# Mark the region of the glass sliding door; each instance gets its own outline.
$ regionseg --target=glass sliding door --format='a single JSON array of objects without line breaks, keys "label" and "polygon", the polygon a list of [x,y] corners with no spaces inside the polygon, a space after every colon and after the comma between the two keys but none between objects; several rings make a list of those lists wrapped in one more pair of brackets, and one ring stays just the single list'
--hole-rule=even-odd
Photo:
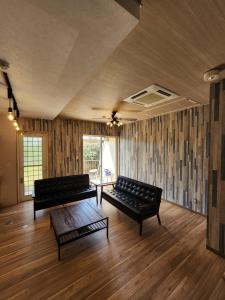
[{"label": "glass sliding door", "polygon": [[117,151],[116,138],[114,137],[103,137],[102,140],[102,183],[111,182],[116,180],[117,172]]},{"label": "glass sliding door", "polygon": [[85,136],[87,135],[83,136],[83,173],[85,174],[89,174],[91,182],[92,181],[97,182],[101,182],[101,137],[95,136]]},{"label": "glass sliding door", "polygon": [[115,180],[117,175],[117,142],[116,137],[92,136],[88,136],[84,135],[83,138],[83,172],[90,175],[90,180],[96,183],[103,183],[110,182]]}]

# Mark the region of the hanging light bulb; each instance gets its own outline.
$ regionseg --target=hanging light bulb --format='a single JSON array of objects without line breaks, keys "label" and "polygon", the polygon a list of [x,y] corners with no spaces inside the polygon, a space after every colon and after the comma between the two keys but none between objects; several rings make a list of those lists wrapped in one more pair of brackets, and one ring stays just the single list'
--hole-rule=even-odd
[{"label": "hanging light bulb", "polygon": [[11,88],[8,88],[8,97],[9,101],[8,114],[8,118],[11,122],[14,118],[13,111],[11,103],[12,96],[12,92]]},{"label": "hanging light bulb", "polygon": [[107,122],[108,127],[110,124],[110,122]]},{"label": "hanging light bulb", "polygon": [[17,121],[18,120],[14,119],[13,124],[16,128],[18,125]]},{"label": "hanging light bulb", "polygon": [[14,118],[13,120],[13,124],[16,128],[18,126],[16,112],[14,108],[13,109]]},{"label": "hanging light bulb", "polygon": [[8,119],[11,121],[13,121],[14,117],[13,115],[13,111],[11,107],[9,107],[8,110]]},{"label": "hanging light bulb", "polygon": [[18,125],[16,128],[16,131],[19,131],[20,129],[20,127]]}]

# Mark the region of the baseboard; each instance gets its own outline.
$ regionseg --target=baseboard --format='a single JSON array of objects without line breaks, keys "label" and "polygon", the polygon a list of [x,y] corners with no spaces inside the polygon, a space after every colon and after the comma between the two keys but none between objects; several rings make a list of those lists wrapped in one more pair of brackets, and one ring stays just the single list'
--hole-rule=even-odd
[{"label": "baseboard", "polygon": [[187,210],[191,212],[195,213],[206,218],[207,216],[206,215],[199,212],[193,210],[189,208],[183,206],[179,204],[169,200],[163,199],[162,200],[164,201],[172,204]]},{"label": "baseboard", "polygon": [[206,249],[207,249],[212,252],[222,257],[223,258],[225,258],[225,254],[220,252],[220,251],[217,250],[210,247],[211,246],[206,245]]}]

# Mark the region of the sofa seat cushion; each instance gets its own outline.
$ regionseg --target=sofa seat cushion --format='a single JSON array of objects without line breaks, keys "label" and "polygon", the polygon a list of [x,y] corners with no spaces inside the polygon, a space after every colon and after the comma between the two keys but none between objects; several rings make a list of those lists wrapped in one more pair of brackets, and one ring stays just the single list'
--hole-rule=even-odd
[{"label": "sofa seat cushion", "polygon": [[125,206],[129,209],[133,211],[135,214],[139,215],[143,215],[143,216],[149,213],[152,209],[156,208],[155,204],[154,203],[139,199],[139,198],[134,197],[134,196],[124,192],[118,190],[114,188],[114,189],[109,190],[102,192],[106,195],[121,203],[121,205]]},{"label": "sofa seat cushion", "polygon": [[35,197],[35,201],[36,203],[45,202],[50,202],[58,200],[66,201],[72,199],[78,199],[82,197],[83,198],[84,196],[91,197],[96,195],[96,190],[94,187],[90,186],[85,186],[87,187],[82,187],[78,188],[75,190],[63,191],[55,193],[44,195],[39,197]]}]

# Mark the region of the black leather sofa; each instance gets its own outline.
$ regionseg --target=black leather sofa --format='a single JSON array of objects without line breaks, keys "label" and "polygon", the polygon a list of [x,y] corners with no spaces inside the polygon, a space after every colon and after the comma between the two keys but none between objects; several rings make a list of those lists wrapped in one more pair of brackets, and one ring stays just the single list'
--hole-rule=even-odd
[{"label": "black leather sofa", "polygon": [[118,176],[116,183],[112,189],[102,192],[102,197],[113,205],[136,221],[140,224],[140,235],[142,235],[142,226],[143,220],[156,215],[158,219],[159,224],[161,224],[159,215],[159,211],[161,199],[162,189],[158,187],[154,186],[138,181],[122,176]]},{"label": "black leather sofa", "polygon": [[36,211],[39,210],[59,205],[75,201],[89,198],[96,197],[97,202],[97,191],[96,187],[90,185],[89,174],[84,174],[82,175],[76,175],[59,177],[37,180],[34,183],[34,193],[33,197],[34,203],[34,220],[36,217]]}]

